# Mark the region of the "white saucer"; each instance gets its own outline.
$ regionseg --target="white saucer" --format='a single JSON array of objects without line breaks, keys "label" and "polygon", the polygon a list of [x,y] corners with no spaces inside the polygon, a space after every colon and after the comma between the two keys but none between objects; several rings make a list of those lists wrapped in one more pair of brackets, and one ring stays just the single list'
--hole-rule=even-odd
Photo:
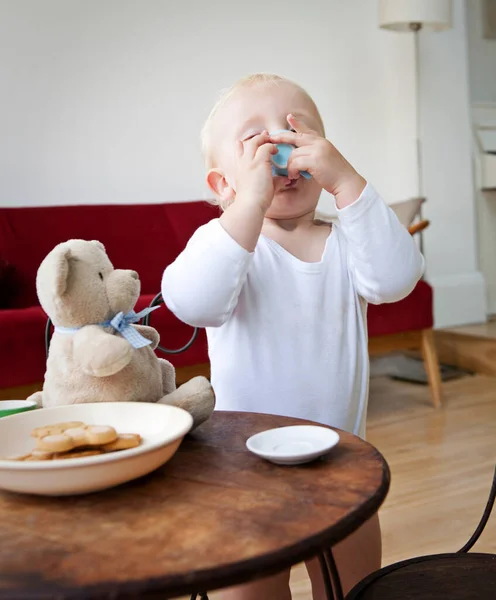
[{"label": "white saucer", "polygon": [[339,435],[333,430],[319,426],[302,425],[277,428],[262,432],[251,437],[247,440],[246,445],[251,452],[276,464],[287,465],[295,465],[309,462],[329,452],[339,442]]}]

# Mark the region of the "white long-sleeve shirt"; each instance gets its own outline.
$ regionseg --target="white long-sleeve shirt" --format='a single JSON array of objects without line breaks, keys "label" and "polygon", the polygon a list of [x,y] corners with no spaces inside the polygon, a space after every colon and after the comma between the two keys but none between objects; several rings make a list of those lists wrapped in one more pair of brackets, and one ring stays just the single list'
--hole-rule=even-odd
[{"label": "white long-sleeve shirt", "polygon": [[369,367],[366,316],[367,303],[382,303],[400,300],[411,292],[423,272],[424,261],[412,237],[368,183],[360,198],[350,206],[338,211],[320,262],[309,263],[301,261],[274,241],[261,234],[254,252],[250,253],[233,240],[216,219],[198,229],[174,263],[165,270],[162,282],[162,292],[165,303],[178,318],[191,325],[206,328],[213,385],[219,410],[251,411],[303,418],[338,427],[364,437],[368,396]]}]

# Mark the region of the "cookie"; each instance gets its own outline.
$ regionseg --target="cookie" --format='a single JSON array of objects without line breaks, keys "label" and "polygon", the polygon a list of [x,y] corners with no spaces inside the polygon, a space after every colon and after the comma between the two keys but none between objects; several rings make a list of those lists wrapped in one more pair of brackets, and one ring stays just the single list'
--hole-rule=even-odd
[{"label": "cookie", "polygon": [[127,449],[133,448],[139,446],[141,442],[141,436],[138,434],[128,433],[126,434],[119,434],[116,440],[102,446],[102,450],[105,452],[112,452]]},{"label": "cookie", "polygon": [[118,438],[118,434],[114,428],[110,426],[88,426],[85,431],[87,432],[87,438],[90,445],[100,445],[107,444],[113,442]]},{"label": "cookie", "polygon": [[26,461],[42,461],[51,460],[53,456],[53,452],[46,452],[41,450],[35,449],[23,460]]},{"label": "cookie", "polygon": [[42,450],[46,452],[62,452],[71,450],[75,447],[73,439],[63,433],[56,434],[52,434],[38,437],[36,447],[38,450]]},{"label": "cookie", "polygon": [[63,435],[70,437],[73,442],[73,447],[79,447],[83,446],[87,444],[88,437],[88,433],[86,427],[77,427],[75,428],[69,428],[63,431]]},{"label": "cookie", "polygon": [[68,452],[56,453],[52,456],[54,460],[63,459],[79,458],[83,457],[94,456],[98,455],[103,454],[102,450],[96,448],[94,449],[80,449],[72,450]]},{"label": "cookie", "polygon": [[36,428],[31,432],[31,436],[36,438],[43,437],[50,435],[58,434],[62,433],[66,430],[72,428],[77,428],[81,427],[85,428],[87,426],[82,422],[73,421],[75,422],[58,423],[51,425]]},{"label": "cookie", "polygon": [[1,458],[1,460],[18,461],[22,461],[26,459],[30,456],[30,453],[25,453],[27,454],[13,455],[3,458]]},{"label": "cookie", "polygon": [[49,452],[57,453],[70,451],[78,448],[100,446],[110,443],[116,440],[118,436],[116,430],[110,426],[91,425],[93,426],[75,427],[71,427],[67,428],[61,433],[42,436],[37,436],[37,449]]},{"label": "cookie", "polygon": [[133,433],[118,434],[113,427],[106,425],[90,425],[77,421],[73,421],[44,426],[34,429],[30,435],[36,439],[36,447],[29,453],[7,457],[5,460],[20,461],[42,461],[56,459],[65,459],[91,456],[133,448],[139,446],[141,442],[141,435]]}]

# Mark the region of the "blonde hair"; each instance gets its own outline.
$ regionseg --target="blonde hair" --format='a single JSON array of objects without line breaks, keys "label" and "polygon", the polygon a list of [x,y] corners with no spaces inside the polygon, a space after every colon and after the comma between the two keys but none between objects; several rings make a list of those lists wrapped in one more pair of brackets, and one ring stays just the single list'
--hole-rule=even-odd
[{"label": "blonde hair", "polygon": [[201,139],[202,153],[206,168],[209,169],[215,167],[215,160],[213,150],[212,126],[216,116],[219,112],[232,97],[235,93],[241,89],[260,84],[264,85],[277,85],[283,83],[288,83],[299,89],[308,99],[312,104],[318,117],[323,133],[324,131],[324,125],[320,114],[315,103],[309,94],[302,87],[290,80],[274,74],[264,73],[254,73],[240,79],[230,87],[222,90],[218,99],[207,118],[201,132]]}]

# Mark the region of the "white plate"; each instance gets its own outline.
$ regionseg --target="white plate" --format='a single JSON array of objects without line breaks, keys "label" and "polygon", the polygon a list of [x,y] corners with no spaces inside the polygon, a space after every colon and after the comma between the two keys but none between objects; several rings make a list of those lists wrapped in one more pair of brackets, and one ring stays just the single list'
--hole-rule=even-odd
[{"label": "white plate", "polygon": [[54,496],[89,493],[118,485],[149,473],[165,463],[173,456],[185,435],[190,431],[193,421],[191,415],[182,409],[161,404],[125,402],[77,404],[36,410],[17,414],[0,419],[0,458],[28,453],[33,449],[35,440],[29,435],[34,428],[60,422],[81,421],[90,424],[112,425],[119,433],[139,433],[143,441],[138,447],[117,452],[87,457],[42,461],[18,461],[0,460],[0,488],[15,492]]},{"label": "white plate", "polygon": [[309,462],[329,452],[339,442],[339,435],[333,430],[319,426],[302,425],[277,428],[262,432],[249,438],[246,444],[250,451],[276,464],[289,465],[295,465]]},{"label": "white plate", "polygon": [[37,406],[35,402],[27,400],[2,400],[0,403],[0,418],[14,414],[31,410],[35,410]]}]

